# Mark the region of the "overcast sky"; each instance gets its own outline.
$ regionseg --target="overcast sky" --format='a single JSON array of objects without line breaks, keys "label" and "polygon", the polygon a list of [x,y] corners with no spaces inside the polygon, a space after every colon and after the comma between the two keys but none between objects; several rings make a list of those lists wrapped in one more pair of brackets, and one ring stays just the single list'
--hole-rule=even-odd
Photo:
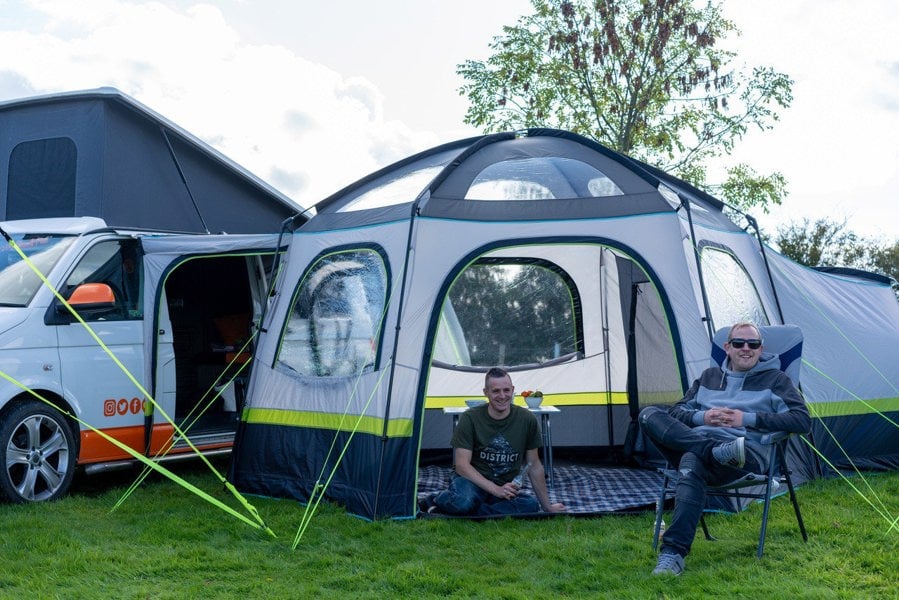
[{"label": "overcast sky", "polygon": [[[0,101],[53,92],[114,86],[190,131],[306,207],[370,172],[419,150],[479,133],[462,123],[467,103],[456,91],[461,83],[454,68],[466,59],[486,59],[490,40],[531,8],[528,0],[387,0],[365,1],[279,0],[161,1],[115,0],[0,0]],[[780,170],[788,179],[790,196],[771,216],[755,215],[770,234],[779,224],[806,218],[847,219],[851,231],[896,240],[899,191],[899,3],[892,0],[725,0],[725,12],[744,34],[733,42],[740,64],[771,66],[794,77],[794,101],[774,131],[749,135],[730,162],[746,161],[761,172]]]}]

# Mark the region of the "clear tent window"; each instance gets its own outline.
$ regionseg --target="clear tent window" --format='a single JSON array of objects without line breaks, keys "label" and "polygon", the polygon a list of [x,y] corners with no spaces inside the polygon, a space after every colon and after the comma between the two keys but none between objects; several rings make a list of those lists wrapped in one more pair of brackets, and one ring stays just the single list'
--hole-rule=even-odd
[{"label": "clear tent window", "polygon": [[284,331],[278,357],[278,362],[300,375],[316,377],[344,377],[374,370],[377,342],[381,328],[387,290],[386,271],[382,258],[376,251],[364,249],[341,252],[322,257],[310,267],[296,291],[291,312]]}]

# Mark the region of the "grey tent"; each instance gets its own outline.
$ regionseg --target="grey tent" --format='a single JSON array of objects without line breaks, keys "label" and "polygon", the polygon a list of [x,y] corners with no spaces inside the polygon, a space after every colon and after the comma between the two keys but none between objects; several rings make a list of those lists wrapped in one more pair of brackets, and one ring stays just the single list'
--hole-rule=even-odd
[{"label": "grey tent", "polygon": [[306,500],[321,490],[356,514],[370,518],[414,516],[426,453],[449,449],[453,411],[481,394],[485,370],[496,363],[510,367],[517,391],[541,389],[545,403],[560,408],[551,418],[554,450],[624,457],[640,447],[634,419],[643,405],[674,403],[708,365],[713,331],[738,320],[799,325],[805,336],[801,384],[816,421],[810,440],[823,454],[826,464],[819,464],[813,446],[801,441],[790,449],[795,479],[804,480],[851,462],[872,461],[899,467],[899,360],[899,307],[888,283],[851,274],[823,273],[797,265],[776,253],[725,214],[723,203],[679,180],[579,136],[564,131],[534,129],[467,139],[447,144],[390,165],[316,205],[316,215],[293,234],[279,288],[262,329],[230,478],[246,492]]},{"label": "grey tent", "polygon": [[0,220],[88,216],[103,218],[109,226],[207,233],[276,233],[283,221],[302,210],[288,198],[189,133],[114,88],[97,89],[0,102]]}]

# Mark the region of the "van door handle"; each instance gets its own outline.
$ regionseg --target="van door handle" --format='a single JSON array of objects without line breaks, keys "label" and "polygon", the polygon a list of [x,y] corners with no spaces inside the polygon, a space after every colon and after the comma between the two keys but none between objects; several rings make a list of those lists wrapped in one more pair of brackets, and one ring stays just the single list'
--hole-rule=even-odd
[{"label": "van door handle", "polygon": [[159,336],[165,335],[166,331],[163,329],[159,329],[158,334]]}]

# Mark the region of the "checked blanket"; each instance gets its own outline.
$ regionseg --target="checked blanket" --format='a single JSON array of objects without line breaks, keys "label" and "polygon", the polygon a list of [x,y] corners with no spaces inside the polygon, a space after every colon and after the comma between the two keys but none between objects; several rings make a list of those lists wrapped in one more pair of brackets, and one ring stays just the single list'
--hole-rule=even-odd
[{"label": "checked blanket", "polygon": [[[661,485],[661,475],[655,471],[622,467],[608,467],[581,465],[556,466],[554,472],[555,488],[549,490],[551,501],[565,503],[569,513],[594,514],[653,510]],[[452,472],[450,468],[436,465],[419,468],[418,499],[447,488]],[[528,481],[523,488],[531,494]]]}]

